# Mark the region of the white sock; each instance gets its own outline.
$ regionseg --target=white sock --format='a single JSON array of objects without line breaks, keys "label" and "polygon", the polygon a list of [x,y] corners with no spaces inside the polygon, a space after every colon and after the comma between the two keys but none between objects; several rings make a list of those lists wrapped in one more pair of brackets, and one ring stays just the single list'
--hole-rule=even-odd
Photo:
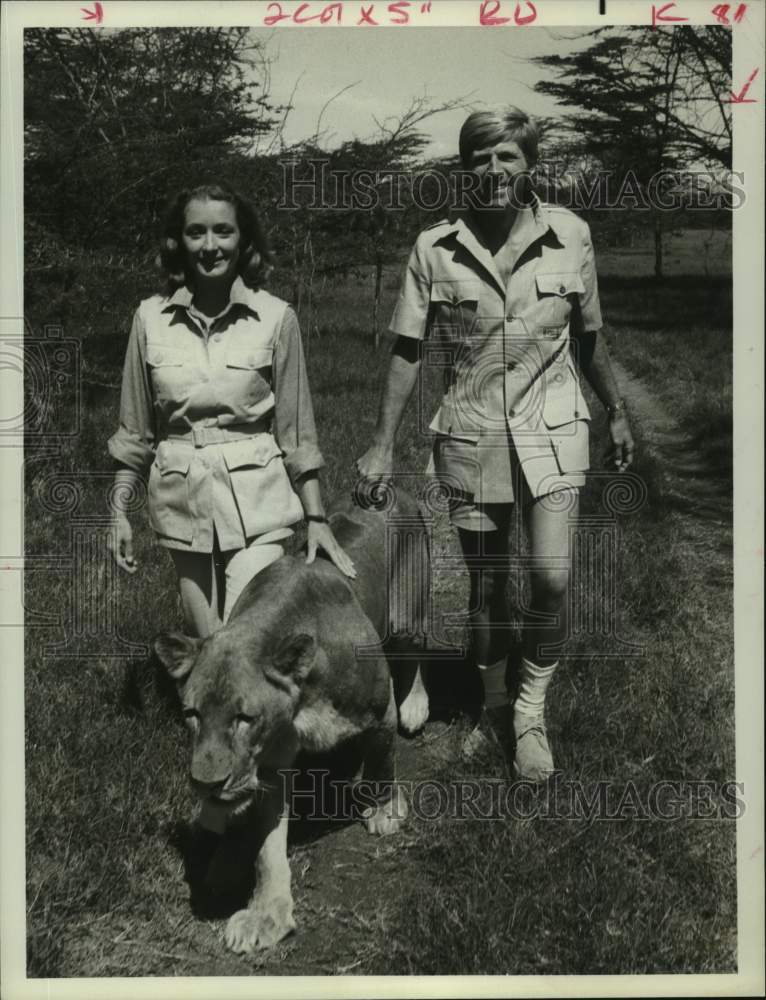
[{"label": "white sock", "polygon": [[548,666],[540,666],[522,657],[521,684],[519,693],[514,705],[515,713],[530,716],[543,716],[546,691],[558,664],[558,661]]},{"label": "white sock", "polygon": [[506,660],[505,657],[490,665],[477,664],[482,680],[484,692],[484,702],[486,708],[494,708],[507,704],[508,698],[505,682]]}]

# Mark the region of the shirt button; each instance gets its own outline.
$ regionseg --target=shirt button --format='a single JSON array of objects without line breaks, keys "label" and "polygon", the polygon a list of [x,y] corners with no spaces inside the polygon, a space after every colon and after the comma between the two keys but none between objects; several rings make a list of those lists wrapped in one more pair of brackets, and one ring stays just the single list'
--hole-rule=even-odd
[{"label": "shirt button", "polygon": [[510,322],[511,321],[512,321],[514,317],[513,316],[511,313],[508,313],[506,317],[506,320]]},{"label": "shirt button", "polygon": [[574,418],[576,419],[580,417],[580,415],[579,411],[575,410],[574,413]]},{"label": "shirt button", "polygon": [[559,288],[559,292],[560,294],[564,294],[566,290],[565,286],[561,285]]},{"label": "shirt button", "polygon": [[514,408],[511,408],[509,411],[509,416],[513,417],[514,416],[516,415],[516,412]]},{"label": "shirt button", "polygon": [[213,336],[213,340],[217,342],[221,340],[222,335],[221,333],[217,333]]},{"label": "shirt button", "polygon": [[507,370],[510,371],[514,370],[516,366],[514,362],[508,362],[506,365]]}]

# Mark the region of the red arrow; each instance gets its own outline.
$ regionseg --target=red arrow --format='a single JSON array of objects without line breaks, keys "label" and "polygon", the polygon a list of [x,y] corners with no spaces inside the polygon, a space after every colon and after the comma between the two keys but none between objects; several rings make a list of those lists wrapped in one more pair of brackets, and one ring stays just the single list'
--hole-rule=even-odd
[{"label": "red arrow", "polygon": [[730,95],[731,99],[724,102],[726,103],[738,104],[741,103],[757,103],[756,99],[745,98],[745,96],[758,71],[757,67],[750,75],[738,94],[736,94],[731,90]]},{"label": "red arrow", "polygon": [[652,28],[656,27],[657,22],[684,22],[689,20],[686,17],[665,15],[665,12],[676,6],[676,2],[670,2],[665,4],[658,10],[653,3],[652,8]]},{"label": "red arrow", "polygon": [[98,25],[103,21],[103,9],[100,2],[95,2],[93,11],[86,8],[81,8],[81,12],[84,20],[95,20]]}]

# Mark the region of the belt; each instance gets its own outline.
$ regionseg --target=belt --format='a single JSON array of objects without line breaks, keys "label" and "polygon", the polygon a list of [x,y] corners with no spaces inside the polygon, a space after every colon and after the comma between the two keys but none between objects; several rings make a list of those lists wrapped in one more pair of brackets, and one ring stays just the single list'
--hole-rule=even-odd
[{"label": "belt", "polygon": [[167,434],[167,438],[173,440],[183,440],[192,443],[195,448],[199,448],[214,444],[221,444],[228,441],[245,439],[270,430],[270,421],[267,420],[252,424],[235,424],[223,426],[195,426],[184,432],[171,432]]}]

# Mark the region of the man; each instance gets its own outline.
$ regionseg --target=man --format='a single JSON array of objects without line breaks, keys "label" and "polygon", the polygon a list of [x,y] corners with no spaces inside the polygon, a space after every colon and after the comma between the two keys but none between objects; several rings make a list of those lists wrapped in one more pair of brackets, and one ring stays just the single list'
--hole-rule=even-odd
[{"label": "man", "polygon": [[[420,233],[411,254],[390,328],[397,336],[372,445],[356,463],[360,474],[373,479],[392,475],[394,436],[420,370],[423,339],[434,345],[433,358],[445,368],[446,393],[430,428],[436,433],[431,467],[452,490],[451,521],[456,526],[471,585],[470,612],[475,657],[483,682],[485,707],[496,718],[508,712],[503,635],[510,521],[513,502],[523,505],[529,539],[531,560],[531,600],[524,619],[520,689],[514,705],[515,775],[542,782],[555,770],[544,723],[545,693],[558,663],[556,650],[565,637],[570,556],[569,533],[588,465],[588,409],[578,382],[573,356],[602,404],[608,409],[613,467],[622,472],[632,463],[633,441],[603,340],[593,251],[588,225],[568,210],[542,204],[532,190],[529,175],[537,160],[538,133],[532,120],[517,108],[472,113],[462,127],[459,143],[461,159],[473,192],[470,208],[452,221],[442,221]],[[480,727],[465,745],[470,752]]]}]

